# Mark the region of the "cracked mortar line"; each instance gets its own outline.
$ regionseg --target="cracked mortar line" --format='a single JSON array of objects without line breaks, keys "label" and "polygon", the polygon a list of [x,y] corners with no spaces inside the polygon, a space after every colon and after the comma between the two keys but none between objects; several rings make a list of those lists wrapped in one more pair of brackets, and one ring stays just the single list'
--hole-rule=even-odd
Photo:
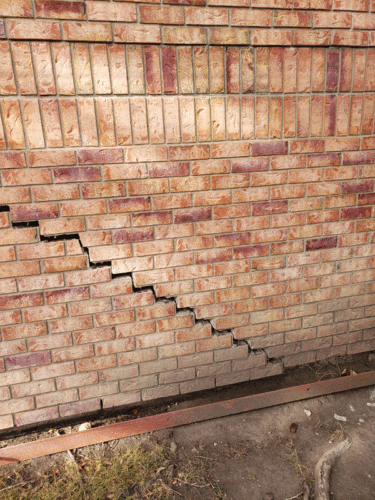
[{"label": "cracked mortar line", "polygon": [[[214,327],[212,323],[213,320],[208,318],[197,319],[194,307],[178,307],[176,297],[172,296],[168,297],[158,297],[155,292],[154,285],[139,287],[135,286],[133,272],[117,273],[112,273],[112,261],[91,262],[89,248],[83,246],[79,233],[52,235],[41,235],[39,232],[39,241],[43,242],[64,241],[77,240],[84,254],[87,256],[90,270],[106,266],[110,266],[110,275],[111,281],[123,277],[129,277],[131,281],[133,293],[140,293],[148,290],[152,292],[153,298],[155,304],[159,302],[166,303],[174,303],[176,312],[175,315],[179,313],[187,312],[193,317],[193,327],[197,325],[210,325],[211,333],[210,338],[218,337],[224,335],[231,335],[231,347],[248,346],[247,359],[252,355],[264,355],[266,361],[265,366],[272,364],[272,362],[264,348],[252,348],[250,339],[236,339],[233,329],[228,329],[220,330]],[[25,221],[15,222],[11,221],[12,227],[18,228],[27,227],[39,227],[39,221]],[[10,212],[9,205],[0,205],[0,212]],[[281,362],[284,369],[284,364],[281,359],[277,358],[278,361]]]}]

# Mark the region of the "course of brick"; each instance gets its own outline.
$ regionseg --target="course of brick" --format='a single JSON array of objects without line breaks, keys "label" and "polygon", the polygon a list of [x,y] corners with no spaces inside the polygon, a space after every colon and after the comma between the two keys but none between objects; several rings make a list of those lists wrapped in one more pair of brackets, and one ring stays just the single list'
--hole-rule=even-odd
[{"label": "course of brick", "polygon": [[0,0],[0,430],[20,426],[281,374],[286,367],[375,349],[375,191],[375,0],[168,0],[106,1]]}]

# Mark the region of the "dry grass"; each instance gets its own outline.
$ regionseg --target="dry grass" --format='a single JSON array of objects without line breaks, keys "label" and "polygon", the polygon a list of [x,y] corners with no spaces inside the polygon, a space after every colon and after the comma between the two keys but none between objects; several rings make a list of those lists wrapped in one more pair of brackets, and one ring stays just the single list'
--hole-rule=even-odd
[{"label": "dry grass", "polygon": [[160,445],[134,442],[120,452],[113,453],[109,456],[91,454],[84,456],[80,455],[74,463],[72,460],[56,461],[47,469],[43,471],[38,471],[30,464],[20,465],[0,474],[0,496],[2,500],[142,500],[151,499],[159,500],[179,498],[171,487],[172,479],[172,470],[169,466],[168,458],[164,450]]},{"label": "dry grass", "polygon": [[75,459],[70,458],[66,453],[60,455],[58,459],[50,460],[48,467],[41,471],[32,461],[15,466],[0,469],[0,500],[172,500],[191,497],[189,491],[204,488],[206,493],[204,499],[226,499],[226,493],[217,485],[212,485],[207,479],[211,460],[205,458],[203,448],[198,448],[195,456],[180,462],[161,445],[148,438],[141,440],[133,439],[123,449],[114,451],[109,445],[100,454],[97,449],[84,453],[80,452],[75,455]]},{"label": "dry grass", "polygon": [[336,422],[336,429],[331,435],[329,439],[330,442],[334,443],[339,441],[343,441],[347,436],[347,434],[343,425],[338,422]]}]

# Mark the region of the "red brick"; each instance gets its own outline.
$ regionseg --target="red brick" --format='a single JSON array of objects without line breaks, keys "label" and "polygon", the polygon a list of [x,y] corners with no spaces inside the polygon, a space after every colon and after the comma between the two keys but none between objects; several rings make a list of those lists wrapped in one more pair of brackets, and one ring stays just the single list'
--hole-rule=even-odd
[{"label": "red brick", "polygon": [[342,187],[342,192],[345,193],[357,193],[372,192],[374,188],[374,181],[372,180],[368,180],[366,181],[359,181],[343,182]]},{"label": "red brick", "polygon": [[337,246],[337,237],[333,237],[329,238],[323,238],[314,240],[310,240],[306,242],[306,251],[315,250],[325,249],[329,248],[333,248]]},{"label": "red brick", "polygon": [[366,218],[370,218],[372,213],[372,207],[363,207],[359,208],[342,208],[341,211],[341,219],[345,220],[350,219]]},{"label": "red brick", "polygon": [[[78,345],[87,343],[95,341],[95,342],[113,339],[115,338],[115,331],[114,326],[110,328],[92,329],[84,331],[76,332],[73,335],[74,339],[74,343]],[[83,356],[77,356],[77,358],[82,357],[87,357],[87,355]],[[93,349],[91,352],[90,356],[93,356]],[[84,352],[81,347],[80,352]]]},{"label": "red brick", "polygon": [[160,62],[159,49],[155,46],[144,46],[145,68],[147,90],[147,93],[152,94],[161,94],[161,83]]},{"label": "red brick", "polygon": [[58,213],[58,207],[56,203],[48,203],[50,204],[36,205],[13,205],[10,210],[11,216],[12,221],[17,222],[21,221],[36,220],[44,219],[57,218],[59,214]]},{"label": "red brick", "polygon": [[333,7],[335,10],[364,11],[368,11],[369,9],[369,0],[360,0],[356,1],[350,0],[333,0]]},{"label": "red brick", "polygon": [[301,29],[294,32],[293,39],[294,45],[304,45],[313,46],[330,45],[331,34],[329,30],[313,30],[315,31],[305,30]]},{"label": "red brick", "polygon": [[101,407],[101,403],[99,399],[93,399],[88,401],[82,401],[75,403],[70,403],[61,405],[59,410],[62,417],[67,417],[86,413],[90,412],[94,412],[98,411]]},{"label": "red brick", "polygon": [[87,260],[86,256],[78,256],[76,257],[70,256],[68,257],[63,257],[52,259],[46,259],[42,261],[44,272],[57,272],[82,269],[87,269]]},{"label": "red brick", "polygon": [[102,214],[106,213],[106,209],[105,200],[97,200],[99,201],[91,200],[84,200],[86,201],[63,202],[60,204],[61,210],[61,215],[67,217],[75,216],[80,215],[85,215]]},{"label": "red brick", "polygon": [[60,40],[61,36],[59,24],[58,22],[43,21],[25,20],[10,20],[7,22],[9,37],[12,39],[31,39],[35,40],[39,39],[56,40]]},{"label": "red brick", "polygon": [[78,154],[78,164],[91,164],[114,163],[123,163],[123,154],[122,149],[118,148],[103,148],[98,150],[96,149],[88,150],[82,149]]},{"label": "red brick", "polygon": [[9,149],[21,149],[25,147],[25,141],[24,134],[22,128],[20,111],[19,102],[13,99],[7,100],[2,100],[2,108],[3,112],[5,129],[8,141]]},{"label": "red brick", "polygon": [[299,28],[304,27],[312,27],[312,14],[308,12],[300,12],[280,11],[276,11],[274,15],[274,25],[280,27],[295,27]]},{"label": "red brick", "polygon": [[240,9],[231,9],[231,26],[250,26],[261,27],[259,26],[270,27],[271,25],[271,12],[270,10]]},{"label": "red brick", "polygon": [[65,40],[71,41],[75,41],[108,42],[112,41],[112,36],[110,28],[110,25],[101,23],[84,23],[62,22],[63,31],[63,35]]},{"label": "red brick", "polygon": [[255,45],[264,45],[271,46],[269,45],[286,46],[291,45],[292,36],[290,31],[286,30],[279,30],[275,29],[271,30],[265,29],[252,29],[252,43]]},{"label": "red brick", "polygon": [[250,30],[243,28],[214,28],[209,30],[209,43],[213,45],[248,45],[250,36]]},{"label": "red brick", "polygon": [[121,215],[116,214],[116,215],[93,216],[87,218],[87,227],[89,230],[117,228],[130,226],[130,218],[128,214]]},{"label": "red brick", "polygon": [[[14,324],[20,323],[22,322],[21,315],[20,311],[16,310],[18,311],[12,311],[0,313],[0,326]],[[4,366],[2,362],[2,371],[4,371]]]},{"label": "red brick", "polygon": [[[208,0],[207,5],[211,6],[220,5],[226,6],[245,7],[249,7],[250,5],[250,0]],[[199,5],[204,5],[206,1],[200,0],[168,0],[164,3],[173,3]]]},{"label": "red brick", "polygon": [[86,2],[88,20],[99,21],[131,22],[136,22],[136,6],[131,4],[109,4],[103,1],[103,2]]},{"label": "red brick", "polygon": [[251,151],[252,156],[262,156],[282,154],[286,154],[288,151],[288,145],[287,141],[270,141],[268,142],[261,142],[252,144]]},{"label": "red brick", "polygon": [[36,17],[41,18],[68,19],[72,19],[79,20],[84,19],[85,13],[85,6],[84,2],[72,2],[53,0],[35,0]]},{"label": "red brick", "polygon": [[252,207],[252,214],[255,215],[262,215],[287,212],[287,202],[285,201],[271,201],[273,202],[268,202],[254,203]]},{"label": "red brick", "polygon": [[73,233],[85,230],[84,221],[82,218],[67,218],[54,221],[40,221],[39,225],[40,227],[40,233],[43,235],[56,234],[69,233]]},{"label": "red brick", "polygon": [[290,148],[290,153],[316,153],[323,152],[325,144],[324,145],[324,140],[315,139],[311,140],[297,140],[291,141]]},{"label": "red brick", "polygon": [[10,48],[8,42],[0,42],[0,52],[2,57],[1,66],[2,75],[0,81],[0,91],[2,95],[11,95],[17,93],[10,54]]},{"label": "red brick", "polygon": [[[11,247],[6,247],[0,248],[0,260],[1,262],[10,261],[15,261],[16,259],[15,247],[9,246]],[[9,285],[12,289],[11,281],[9,281]],[[4,282],[4,290],[5,288],[6,290],[7,286]],[[3,289],[2,286],[1,289]]]},{"label": "red brick", "polygon": [[50,150],[46,151],[34,151],[27,154],[29,165],[32,167],[46,167],[50,166],[71,165],[75,165],[75,155],[73,151],[69,150]]},{"label": "red brick", "polygon": [[362,46],[367,46],[368,42],[368,32],[351,32],[349,31],[345,32],[333,30],[333,43],[336,45]]},{"label": "red brick", "polygon": [[0,7],[0,16],[7,17],[33,17],[32,8],[32,4],[30,0],[14,0],[10,2],[6,0]]},{"label": "red brick", "polygon": [[114,42],[119,43],[161,43],[161,30],[159,26],[149,26],[135,25],[117,24],[113,26],[114,38]]},{"label": "red brick", "polygon": [[165,44],[206,44],[206,30],[202,28],[184,27],[169,27],[163,29],[163,40]]},{"label": "red brick", "polygon": [[38,274],[40,273],[40,269],[39,262],[35,261],[29,262],[13,262],[11,266],[7,263],[3,264],[0,264],[0,278],[5,278],[19,276],[28,276]]},{"label": "red brick", "polygon": [[51,356],[49,352],[43,352],[45,353],[26,354],[18,356],[10,357],[6,358],[6,362],[7,370],[12,370],[29,367],[35,366],[46,365],[51,363]]},{"label": "red brick", "polygon": [[9,296],[5,297],[0,297],[0,310],[20,308],[25,307],[37,306],[43,304],[43,299],[41,293],[29,293],[31,294]]},{"label": "red brick", "polygon": [[309,9],[326,10],[330,10],[332,6],[332,0],[295,0],[294,4],[294,8],[301,9]]},{"label": "red brick", "polygon": [[139,10],[140,18],[140,23],[167,24],[177,24],[181,25],[184,24],[184,14],[183,7],[157,6],[140,6]]},{"label": "red brick", "polygon": [[135,229],[131,229],[114,231],[113,235],[113,239],[114,243],[130,243],[138,241],[152,240],[154,239],[153,228]]},{"label": "red brick", "polygon": [[252,6],[255,7],[267,8],[284,9],[282,8],[287,9],[292,8],[292,0],[252,0]]},{"label": "red brick", "polygon": [[328,166],[339,165],[340,163],[341,157],[339,153],[330,153],[328,154],[324,154],[308,155],[307,162],[307,166],[310,167]]}]

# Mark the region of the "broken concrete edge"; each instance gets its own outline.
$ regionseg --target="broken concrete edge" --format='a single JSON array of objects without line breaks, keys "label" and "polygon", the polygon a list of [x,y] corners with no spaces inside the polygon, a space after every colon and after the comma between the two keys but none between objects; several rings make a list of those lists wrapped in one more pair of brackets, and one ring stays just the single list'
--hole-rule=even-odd
[{"label": "broken concrete edge", "polygon": [[375,384],[375,370],[351,376],[316,382],[307,384],[215,403],[164,413],[94,428],[83,431],[7,447],[0,450],[0,466],[63,452],[74,449],[151,432],[238,414],[284,404],[360,388]]}]

